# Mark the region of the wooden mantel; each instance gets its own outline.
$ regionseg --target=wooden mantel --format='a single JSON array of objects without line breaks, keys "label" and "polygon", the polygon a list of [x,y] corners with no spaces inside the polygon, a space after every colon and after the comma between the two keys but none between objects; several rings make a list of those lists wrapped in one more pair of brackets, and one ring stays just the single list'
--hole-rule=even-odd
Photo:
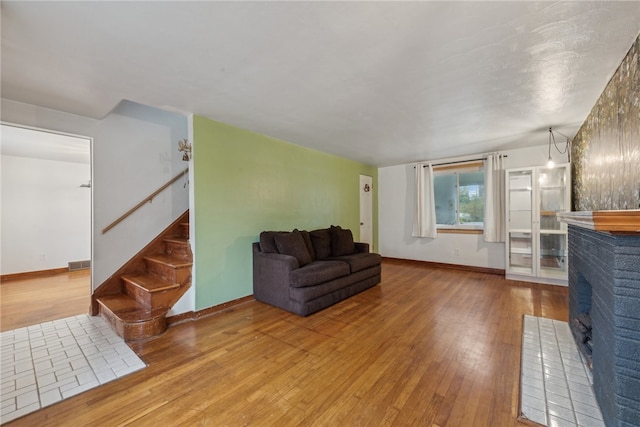
[{"label": "wooden mantel", "polygon": [[557,214],[558,220],[567,224],[598,231],[613,233],[636,234],[640,234],[640,209],[635,210],[619,210],[562,212]]}]

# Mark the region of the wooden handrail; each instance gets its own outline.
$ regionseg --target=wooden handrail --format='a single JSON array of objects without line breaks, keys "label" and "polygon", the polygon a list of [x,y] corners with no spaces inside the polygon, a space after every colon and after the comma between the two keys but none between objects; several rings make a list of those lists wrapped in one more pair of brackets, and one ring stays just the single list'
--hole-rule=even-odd
[{"label": "wooden handrail", "polygon": [[158,189],[152,193],[135,206],[122,215],[102,230],[102,235],[113,228],[134,212],[142,206],[148,202],[151,202],[156,195],[157,195],[172,184],[183,176],[188,172],[189,168],[188,167],[174,177]]}]

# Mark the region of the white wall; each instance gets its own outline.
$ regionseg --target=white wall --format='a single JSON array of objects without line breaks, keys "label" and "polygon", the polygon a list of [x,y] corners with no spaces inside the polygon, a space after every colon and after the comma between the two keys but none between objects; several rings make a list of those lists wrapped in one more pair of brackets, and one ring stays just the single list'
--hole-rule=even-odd
[{"label": "white wall", "polygon": [[10,156],[1,156],[2,184],[2,214],[1,218],[2,236],[1,250],[2,254],[0,271],[2,275],[67,267],[69,261],[89,260],[91,256],[91,189],[79,187],[90,180],[90,165],[66,162]]},{"label": "white wall", "polygon": [[188,126],[186,117],[125,101],[103,120],[97,120],[23,103],[2,99],[1,121],[79,135],[93,138],[92,150],[93,234],[92,284],[94,288],[98,286],[172,222],[181,213],[188,209],[188,188],[183,187],[184,182],[180,180],[169,190],[164,192],[106,234],[102,234],[101,230],[148,195],[181,171],[187,166],[177,148],[177,140],[187,137]]},{"label": "white wall", "polygon": [[[379,251],[383,256],[397,258],[463,265],[501,269],[505,269],[505,243],[485,243],[482,235],[458,234],[439,234],[437,239],[417,238],[411,236],[412,230],[414,206],[413,196],[414,192],[413,164],[379,168],[378,172],[379,206]],[[508,156],[505,160],[505,168],[510,168],[545,165],[548,158],[548,145],[529,148],[501,151]],[[551,152],[555,163],[563,163],[567,161],[566,155]],[[467,158],[476,158],[479,156],[471,156]],[[547,135],[542,135],[543,141]],[[460,255],[455,255],[457,249]]]}]

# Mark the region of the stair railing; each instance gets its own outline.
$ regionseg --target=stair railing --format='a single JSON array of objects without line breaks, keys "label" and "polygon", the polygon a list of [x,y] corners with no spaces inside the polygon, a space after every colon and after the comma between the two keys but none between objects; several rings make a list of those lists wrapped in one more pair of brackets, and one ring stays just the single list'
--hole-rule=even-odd
[{"label": "stair railing", "polygon": [[183,176],[188,172],[189,168],[187,167],[181,172],[175,176],[155,191],[145,198],[135,206],[122,215],[102,230],[102,234],[104,234],[113,228],[129,216],[134,212],[147,203],[152,201],[155,196],[156,196],[175,182]]}]

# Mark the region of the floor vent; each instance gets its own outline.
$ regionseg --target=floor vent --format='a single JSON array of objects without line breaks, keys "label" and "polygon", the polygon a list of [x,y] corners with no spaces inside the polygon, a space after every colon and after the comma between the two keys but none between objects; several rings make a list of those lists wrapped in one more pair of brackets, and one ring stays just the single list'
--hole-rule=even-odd
[{"label": "floor vent", "polygon": [[89,260],[86,260],[82,261],[77,261],[69,262],[68,265],[68,269],[69,271],[73,271],[85,269],[89,269],[91,266],[91,261]]}]

